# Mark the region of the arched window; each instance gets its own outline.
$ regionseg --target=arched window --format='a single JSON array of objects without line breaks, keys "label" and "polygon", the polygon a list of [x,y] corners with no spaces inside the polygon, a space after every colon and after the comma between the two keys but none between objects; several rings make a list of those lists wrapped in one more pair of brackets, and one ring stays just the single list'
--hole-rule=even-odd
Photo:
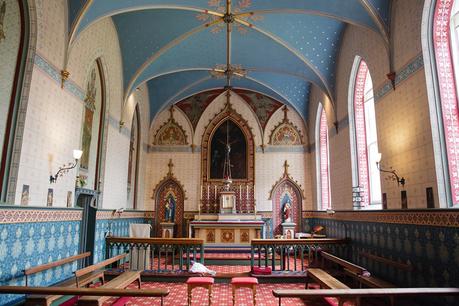
[{"label": "arched window", "polygon": [[317,194],[318,210],[324,210],[331,209],[331,200],[329,170],[329,147],[328,126],[327,121],[326,114],[321,104],[319,104],[318,110],[316,118],[316,164],[317,190]]},{"label": "arched window", "polygon": [[457,83],[459,69],[458,62],[458,28],[459,24],[458,1],[446,0],[425,0],[423,23],[423,48],[429,104],[431,116],[432,133],[438,192],[440,207],[459,207],[459,115]]},{"label": "arched window", "polygon": [[381,209],[382,205],[381,200],[381,193],[380,174],[376,164],[379,155],[377,139],[377,134],[372,79],[367,64],[358,56],[354,63],[354,67],[351,79],[349,109],[350,129],[351,149],[353,176],[353,187],[360,187],[362,200],[355,208],[366,208]]},{"label": "arched window", "polygon": [[140,130],[140,119],[139,114],[138,105],[136,105],[135,111],[133,116],[131,128],[130,142],[129,153],[128,176],[127,186],[128,190],[128,207],[136,209],[137,205],[136,197],[137,199],[138,167],[139,160]]},{"label": "arched window", "polygon": [[86,87],[85,105],[83,113],[82,146],[83,153],[80,160],[79,177],[80,187],[98,190],[99,186],[101,162],[101,157],[104,126],[105,100],[104,84],[102,64],[98,58],[90,71]]}]

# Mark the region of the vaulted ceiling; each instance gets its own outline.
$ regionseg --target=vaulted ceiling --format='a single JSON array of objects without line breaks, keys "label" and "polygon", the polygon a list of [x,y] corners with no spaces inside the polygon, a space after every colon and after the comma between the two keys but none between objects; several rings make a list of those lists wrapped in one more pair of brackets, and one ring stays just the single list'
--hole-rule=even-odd
[{"label": "vaulted ceiling", "polygon": [[112,18],[117,29],[122,54],[125,100],[134,89],[146,82],[150,92],[151,118],[166,106],[205,90],[225,87],[228,79],[217,74],[229,67],[236,72],[231,79],[232,86],[266,94],[294,108],[307,119],[309,92],[312,83],[320,89],[333,101],[337,55],[343,30],[347,24],[370,28],[388,45],[388,31],[390,0],[183,0],[69,0],[69,12],[70,46],[83,31],[102,18]]}]

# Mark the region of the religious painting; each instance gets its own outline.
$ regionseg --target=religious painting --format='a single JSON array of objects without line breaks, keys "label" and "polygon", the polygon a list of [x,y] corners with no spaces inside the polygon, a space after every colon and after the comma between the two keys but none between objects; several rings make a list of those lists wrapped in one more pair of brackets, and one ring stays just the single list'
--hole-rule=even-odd
[{"label": "religious painting", "polygon": [[53,190],[52,188],[48,188],[47,199],[47,205],[48,207],[52,207],[53,205]]},{"label": "religious painting", "polygon": [[92,134],[93,124],[93,120],[95,109],[95,101],[97,93],[96,82],[96,67],[94,67],[91,72],[89,80],[87,84],[86,95],[84,102],[85,102],[85,108],[83,128],[82,145],[82,149],[83,153],[80,160],[80,167],[84,169],[88,169],[89,165],[90,150]]},{"label": "religious painting", "polygon": [[235,91],[239,96],[243,98],[252,109],[256,115],[258,119],[263,130],[264,130],[268,122],[271,117],[283,104],[273,99],[259,93],[256,93],[244,90],[237,89]]},{"label": "religious painting", "polygon": [[24,183],[22,190],[21,197],[21,205],[26,206],[29,204],[29,185],[25,185]]},{"label": "religious painting", "polygon": [[241,129],[231,120],[227,120],[218,127],[213,136],[211,141],[210,158],[210,179],[224,179],[224,172],[225,158],[229,158],[231,170],[231,177],[234,179],[247,179],[247,145],[245,136]]},{"label": "religious painting", "polygon": [[160,128],[156,136],[155,145],[186,145],[187,143],[186,136],[185,132],[181,126],[179,126],[173,119],[168,121],[165,125]]},{"label": "religious painting", "polygon": [[195,130],[200,118],[207,107],[211,102],[223,92],[223,90],[213,90],[197,94],[191,97],[184,99],[175,105],[182,110],[188,118],[191,124]]},{"label": "religious painting", "polygon": [[302,138],[301,134],[299,130],[288,118],[287,113],[289,110],[285,105],[283,109],[284,116],[283,120],[272,130],[270,137],[270,145],[302,145]]}]

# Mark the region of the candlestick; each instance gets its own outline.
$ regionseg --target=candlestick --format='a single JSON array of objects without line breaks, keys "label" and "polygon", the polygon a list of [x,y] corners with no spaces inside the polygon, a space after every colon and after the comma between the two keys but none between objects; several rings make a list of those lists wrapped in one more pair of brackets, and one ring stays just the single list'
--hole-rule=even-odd
[{"label": "candlestick", "polygon": [[209,196],[210,186],[208,183],[207,188],[207,200],[208,202],[210,197]]},{"label": "candlestick", "polygon": [[249,187],[247,183],[246,188],[246,200],[248,200],[249,196]]},{"label": "candlestick", "polygon": [[202,200],[203,187],[204,186],[200,185],[200,200]]},{"label": "candlestick", "polygon": [[239,187],[239,197],[241,201],[242,199],[242,184],[240,184]]},{"label": "candlestick", "polygon": [[214,188],[215,186],[214,191],[215,202],[217,199],[217,187],[215,184]]}]

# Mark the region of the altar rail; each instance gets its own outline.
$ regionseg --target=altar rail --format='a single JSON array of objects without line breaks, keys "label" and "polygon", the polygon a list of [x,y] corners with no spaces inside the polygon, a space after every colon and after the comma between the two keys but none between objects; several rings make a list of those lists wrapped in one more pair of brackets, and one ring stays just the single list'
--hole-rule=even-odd
[{"label": "altar rail", "polygon": [[202,239],[188,238],[136,238],[114,237],[106,237],[106,259],[116,255],[128,252],[130,256],[128,256],[128,261],[123,264],[129,265],[131,269],[140,270],[144,270],[157,273],[183,271],[188,271],[191,265],[191,261],[198,261],[204,264],[204,242]]},{"label": "altar rail", "polygon": [[[252,239],[251,244],[251,268],[253,269],[256,263],[258,267],[271,267],[272,270],[285,271],[305,271],[308,265],[312,265],[314,261],[317,261],[318,253],[321,249],[331,250],[335,252],[349,242],[349,239],[321,238],[319,239]],[[306,256],[308,260],[306,266],[305,261]],[[277,266],[275,262],[279,263]]]}]

